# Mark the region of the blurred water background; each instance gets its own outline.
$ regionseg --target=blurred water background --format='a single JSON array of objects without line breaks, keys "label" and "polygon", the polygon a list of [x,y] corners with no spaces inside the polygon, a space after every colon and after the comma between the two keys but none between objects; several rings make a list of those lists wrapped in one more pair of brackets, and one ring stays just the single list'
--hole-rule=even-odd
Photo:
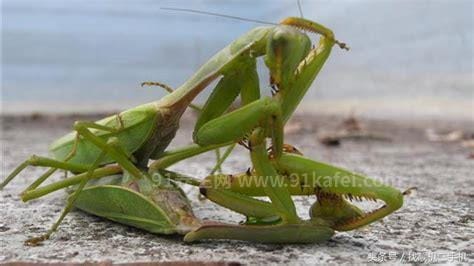
[{"label": "blurred water background", "polygon": [[[188,8],[276,22],[287,16],[299,16],[296,0],[205,0],[195,1],[109,0],[96,1],[88,0],[3,0],[2,5],[2,111],[6,113],[45,112],[90,112],[123,109],[160,98],[165,94],[158,88],[140,88],[139,83],[147,80],[160,81],[175,87],[183,83],[199,66],[220,49],[258,24],[223,18],[161,10],[160,7]],[[337,37],[351,46],[350,52],[334,49],[332,55],[305,100],[302,110],[345,112],[349,110],[371,116],[383,114],[411,116],[416,115],[474,117],[473,43],[473,0],[301,0],[304,17],[320,22],[333,29]],[[267,86],[266,73],[261,76],[263,89]]]}]

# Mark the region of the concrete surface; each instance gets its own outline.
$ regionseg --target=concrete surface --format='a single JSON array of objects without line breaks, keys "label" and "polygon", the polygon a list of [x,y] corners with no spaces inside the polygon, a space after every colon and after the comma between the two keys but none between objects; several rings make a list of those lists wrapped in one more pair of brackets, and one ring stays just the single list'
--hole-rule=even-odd
[{"label": "concrete surface", "polygon": [[[30,167],[0,193],[0,262],[123,262],[194,261],[207,262],[223,261],[250,264],[264,264],[364,263],[379,260],[394,262],[420,262],[435,258],[434,262],[474,263],[474,215],[472,209],[474,198],[474,160],[467,158],[472,151],[457,142],[437,143],[428,141],[425,135],[425,129],[474,131],[472,122],[431,120],[427,121],[363,121],[369,130],[383,134],[392,138],[391,142],[371,140],[344,140],[339,147],[327,147],[318,142],[317,133],[334,129],[344,118],[318,116],[298,115],[288,126],[287,142],[299,147],[307,156],[339,165],[365,174],[396,186],[401,190],[415,186],[419,188],[415,194],[405,198],[405,205],[398,211],[383,220],[360,230],[336,234],[328,243],[309,245],[272,245],[254,244],[232,241],[215,241],[190,245],[182,243],[180,236],[166,237],[155,235],[117,224],[77,211],[71,213],[51,240],[38,247],[25,247],[22,242],[27,238],[45,232],[56,218],[64,205],[65,193],[61,191],[25,204],[20,201],[18,193],[45,170]],[[69,130],[75,117],[54,117],[34,115],[30,117],[3,117],[2,152],[2,178],[30,154],[46,155],[49,143]],[[206,201],[199,201],[195,189],[186,186],[198,217],[238,223],[242,217]],[[179,164],[174,169],[203,178],[213,165],[213,155],[210,153]],[[249,166],[244,149],[239,151],[226,163],[225,172],[229,173],[243,171]],[[188,143],[192,122],[189,114],[182,122],[182,129],[173,145],[182,145]],[[309,205],[314,201],[315,197],[300,197],[296,199],[299,213],[306,217]]]}]

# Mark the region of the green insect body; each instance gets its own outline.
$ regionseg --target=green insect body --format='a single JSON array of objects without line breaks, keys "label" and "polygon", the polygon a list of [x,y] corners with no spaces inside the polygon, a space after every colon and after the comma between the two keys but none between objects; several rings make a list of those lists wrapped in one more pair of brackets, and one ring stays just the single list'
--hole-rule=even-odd
[{"label": "green insect body", "polygon": [[[155,108],[154,104],[147,104],[121,113],[117,116],[110,116],[94,123],[116,130],[110,132],[105,130],[95,129],[90,130],[94,135],[106,140],[112,137],[116,137],[121,144],[121,146],[128,156],[134,153],[136,159],[148,156],[141,156],[137,151],[142,147],[152,141],[151,137],[153,133],[158,131],[165,126],[162,122],[167,110],[159,107]],[[55,159],[60,160],[65,160],[68,156],[75,145],[77,145],[76,152],[74,156],[67,162],[84,165],[91,165],[101,152],[100,148],[83,138],[78,139],[76,144],[76,132],[72,132],[51,143],[49,150]],[[99,163],[104,164],[115,162],[109,155]],[[178,127],[170,122],[168,127],[174,129]],[[117,120],[120,116],[120,122]],[[172,129],[170,135],[173,135]]]},{"label": "green insect body", "polygon": [[[247,216],[247,223],[243,225],[218,224],[215,228],[211,225],[204,225],[186,235],[185,241],[196,241],[206,239],[232,239],[231,235],[221,233],[227,225],[231,231],[237,231],[239,227],[243,233],[238,239],[257,242],[282,243],[306,243],[309,238],[288,238],[288,235],[282,235],[281,239],[270,233],[265,237],[261,231],[259,239],[252,238],[252,232],[257,227],[265,228],[272,232],[274,227],[279,228],[299,228],[302,232],[311,228],[316,224],[321,232],[332,231],[348,231],[364,226],[381,219],[400,208],[403,203],[403,194],[398,190],[362,175],[351,172],[341,168],[312,160],[296,154],[283,153],[280,161],[272,162],[280,175],[275,186],[287,188],[290,195],[317,195],[317,201],[310,207],[309,220],[286,221],[282,219],[281,213],[269,202],[256,199],[254,197],[268,197],[264,184],[269,181],[268,177],[260,175],[254,170],[235,175],[213,175],[206,178],[198,185],[202,194],[212,201],[231,210]],[[364,212],[351,202],[364,201],[382,201],[383,205],[369,212]],[[319,242],[328,239],[316,237],[309,242]],[[182,178],[183,182],[196,185],[195,181],[189,182]]]},{"label": "green insect body", "polygon": [[[179,120],[186,109],[194,98],[214,80],[228,72],[235,71],[234,67],[239,67],[241,55],[248,53],[250,48],[254,43],[254,38],[261,39],[267,30],[261,28],[250,32],[246,38],[246,42],[236,41],[224,48],[199,69],[193,76],[174,92],[157,101],[139,106],[95,122],[85,122],[79,121],[74,124],[74,131],[55,141],[50,147],[54,160],[37,156],[31,160],[27,160],[13,171],[0,186],[1,189],[28,165],[51,167],[51,169],[57,168],[74,172],[84,172],[94,164],[98,166],[113,163],[117,163],[136,178],[143,178],[142,174],[138,171],[136,166],[146,169],[149,159],[158,159],[173,138],[179,126]],[[35,182],[35,188],[43,181],[53,173],[48,173],[48,175],[40,178],[38,184]],[[113,146],[107,143],[111,138],[115,142]],[[206,151],[212,148],[206,147],[200,150]],[[26,190],[35,189],[31,187]]]},{"label": "green insect body", "polygon": [[[37,188],[58,169],[69,171],[80,175],[82,179],[79,188],[71,199],[58,220],[46,235],[33,239],[34,243],[49,238],[72,207],[75,200],[90,179],[104,177],[96,174],[109,164],[116,163],[126,172],[136,179],[144,179],[148,177],[141,169],[146,169],[149,159],[158,159],[173,138],[179,126],[179,119],[195,97],[214,80],[239,68],[241,55],[248,54],[251,46],[255,44],[254,39],[261,40],[267,30],[262,27],[251,32],[244,37],[245,41],[238,40],[223,49],[205,64],[186,82],[172,93],[157,101],[142,105],[95,122],[75,122],[74,131],[58,140],[51,145],[50,150],[55,159],[37,156],[33,156],[17,167],[0,185],[0,189],[4,187],[28,165],[49,167],[49,170],[32,183],[22,194],[22,199],[26,201],[49,193],[61,187],[55,186]],[[198,146],[191,146],[188,151],[187,156],[204,152],[217,147],[228,145],[230,143],[220,143],[216,145]]]},{"label": "green insect body", "polygon": [[[335,230],[340,231],[352,230],[378,220],[401,207],[403,203],[403,196],[400,191],[377,181],[356,173],[324,163],[311,160],[300,155],[284,153],[276,168],[281,175],[277,182],[280,186],[287,187],[291,195],[316,195],[318,200],[310,209],[310,217],[323,220]],[[252,198],[266,196],[263,185],[266,180],[252,171],[235,175],[217,175],[209,176],[199,184],[201,193],[205,194],[208,199],[237,212],[253,218],[253,222],[268,221],[272,217],[279,217],[272,207],[270,203]],[[383,201],[384,205],[366,214],[350,202],[361,200],[378,201]]]},{"label": "green insect body", "polygon": [[[256,28],[236,40],[215,55],[178,89],[158,101],[143,105],[93,123],[77,122],[74,126],[75,131],[53,143],[50,149],[55,159],[35,157],[27,161],[14,170],[0,186],[4,186],[28,165],[51,167],[49,171],[39,178],[22,193],[23,200],[30,200],[69,186],[78,185],[61,217],[47,234],[38,240],[44,240],[53,232],[73,205],[94,214],[157,233],[185,233],[185,241],[195,241],[212,238],[235,239],[275,243],[302,243],[323,241],[331,237],[335,230],[350,230],[372,222],[389,214],[401,206],[400,192],[387,186],[377,188],[355,185],[340,185],[336,173],[348,171],[313,161],[304,157],[284,153],[283,127],[292,114],[321,69],[335,44],[346,49],[345,44],[337,42],[332,31],[319,24],[305,19],[289,17],[276,26]],[[262,186],[242,188],[242,191],[201,186],[201,192],[216,203],[248,216],[247,225],[232,225],[217,223],[200,223],[183,203],[187,198],[175,188],[155,186],[152,177],[174,163],[218,147],[245,142],[249,149],[254,173],[244,178],[262,177],[265,181]],[[271,184],[282,176],[299,176],[318,171],[329,176],[329,184],[314,183],[307,195],[317,193],[319,206],[311,207],[311,218],[307,221],[298,216],[291,196],[303,193],[288,187]],[[219,82],[210,95],[196,123],[193,135],[195,144],[175,151],[164,151],[176,133],[181,115],[199,93],[213,81],[219,78]],[[384,200],[387,206],[366,215],[342,198],[350,195]],[[270,72],[270,83],[273,97],[261,97],[255,58],[262,56]],[[120,173],[130,177],[134,186],[107,184],[95,186],[87,185],[89,181]],[[78,175],[49,185],[39,187],[57,168],[73,172]],[[299,29],[321,34],[318,46],[312,46],[309,37]],[[227,112],[230,105],[239,94],[243,105],[235,111]],[[251,197],[264,196],[269,198],[271,202],[264,202]],[[271,139],[271,159],[268,154],[267,138]],[[357,176],[356,180],[373,182],[368,178]],[[148,166],[149,159],[157,160]],[[220,177],[212,176],[205,180]]]},{"label": "green insect body", "polygon": [[92,183],[82,190],[75,202],[75,207],[87,212],[107,219],[138,228],[154,233],[161,234],[184,234],[200,226],[200,222],[195,216],[192,210],[190,203],[182,190],[171,181],[157,176],[152,179],[144,179],[138,180],[125,178],[123,174],[112,177],[108,177],[98,183]]},{"label": "green insect body", "polygon": [[[260,225],[255,224],[243,226],[212,222],[202,222],[194,216],[189,203],[184,194],[177,188],[172,186],[167,188],[159,187],[140,189],[136,183],[117,184],[108,180],[102,185],[91,185],[83,189],[75,201],[75,206],[84,211],[116,222],[145,230],[152,233],[161,234],[178,234],[185,235],[185,241],[190,242],[205,239],[229,239],[268,243],[310,243],[327,241],[335,232],[324,219],[314,219],[297,224],[287,225]],[[141,184],[140,186],[150,186]]]}]

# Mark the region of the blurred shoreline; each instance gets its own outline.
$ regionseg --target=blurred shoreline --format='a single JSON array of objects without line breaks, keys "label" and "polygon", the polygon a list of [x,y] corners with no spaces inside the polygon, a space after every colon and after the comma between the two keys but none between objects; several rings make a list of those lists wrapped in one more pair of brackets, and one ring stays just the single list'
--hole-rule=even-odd
[{"label": "blurred shoreline", "polygon": [[[201,1],[72,1],[48,0],[39,2],[31,0],[5,0],[2,6],[2,104],[4,113],[85,113],[127,109],[136,105],[161,98],[165,93],[159,88],[139,88],[142,81],[159,81],[176,88],[194,73],[202,64],[223,47],[259,24],[222,18],[160,10],[164,6],[183,7],[277,22],[284,17],[298,15],[296,0],[228,1],[205,0]],[[301,0],[305,17],[320,22],[333,30],[341,41],[347,42],[351,48],[349,52],[335,49],[303,101],[304,111],[345,113],[349,109],[371,116],[438,116],[455,117],[472,115],[474,97],[473,60],[473,1],[465,0],[440,1],[436,0],[417,0],[409,1],[391,0],[317,1]],[[268,94],[268,71],[260,59],[258,65],[262,91]],[[198,97],[197,104],[208,96],[209,90]]]},{"label": "blurred shoreline", "polygon": [[[304,114],[323,115],[332,115],[343,116],[353,114],[365,118],[402,120],[431,119],[462,121],[474,121],[474,99],[456,100],[447,99],[443,100],[435,98],[414,98],[401,100],[387,99],[369,99],[363,100],[357,99],[305,101],[299,106],[295,112],[298,115]],[[104,103],[87,101],[80,104],[76,102],[13,102],[3,103],[1,110],[1,116],[25,116],[38,114],[47,116],[49,115],[58,116],[106,114],[117,113],[147,102],[108,102]]]}]

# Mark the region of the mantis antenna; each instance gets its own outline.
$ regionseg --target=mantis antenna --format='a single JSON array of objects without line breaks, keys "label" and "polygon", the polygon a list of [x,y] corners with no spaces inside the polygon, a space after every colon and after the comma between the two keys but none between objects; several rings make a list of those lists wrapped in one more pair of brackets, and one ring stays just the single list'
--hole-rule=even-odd
[{"label": "mantis antenna", "polygon": [[[257,23],[261,24],[270,25],[279,25],[278,23],[274,23],[261,20],[254,19],[250,19],[236,16],[217,13],[199,10],[189,9],[184,8],[162,7],[159,9],[166,10],[193,13],[197,14],[208,15],[212,16],[228,18],[238,20]],[[338,42],[340,41],[335,40],[336,44],[337,44],[343,49],[349,50],[349,48],[343,43]],[[297,1],[297,3],[301,17],[302,18],[303,18],[303,14],[300,1],[298,0]]]},{"label": "mantis antenna", "polygon": [[192,13],[199,14],[208,15],[233,19],[238,20],[262,24],[271,25],[279,25],[276,23],[274,23],[261,20],[254,19],[250,19],[236,16],[229,15],[216,13],[212,12],[198,10],[182,8],[162,7],[159,9],[166,10],[167,10]]},{"label": "mantis antenna", "polygon": [[302,18],[304,18],[303,12],[302,9],[301,1],[299,0],[297,0],[297,4],[301,19]]}]

